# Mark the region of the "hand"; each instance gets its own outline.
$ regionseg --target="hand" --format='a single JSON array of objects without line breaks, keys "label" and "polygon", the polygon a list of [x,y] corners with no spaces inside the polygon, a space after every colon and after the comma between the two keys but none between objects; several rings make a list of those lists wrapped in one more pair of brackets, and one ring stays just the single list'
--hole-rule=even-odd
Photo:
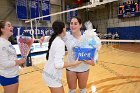
[{"label": "hand", "polygon": [[78,61],[78,58],[77,60],[69,64],[66,62],[64,62],[64,68],[69,67],[73,67],[80,64],[81,62],[82,64],[82,61]]},{"label": "hand", "polygon": [[41,48],[42,46],[43,41],[44,43],[45,36],[43,32],[43,35],[40,39],[39,41],[40,45]]},{"label": "hand", "polygon": [[90,60],[83,60],[84,62],[93,66],[95,65],[94,60],[92,59]]},{"label": "hand", "polygon": [[77,58],[74,63],[74,65],[78,65],[79,64],[83,62],[78,60],[80,59],[79,58]]},{"label": "hand", "polygon": [[14,60],[16,61],[16,65],[18,65],[22,67],[24,67],[24,62],[25,64],[26,60],[25,58],[22,58],[18,60]]},{"label": "hand", "polygon": [[26,60],[27,59],[23,58],[19,60],[21,61],[20,62],[19,66],[23,68],[25,67],[25,64]]},{"label": "hand", "polygon": [[20,64],[22,64],[26,62],[26,58],[22,58],[18,61],[20,61]]},{"label": "hand", "polygon": [[18,66],[22,67],[20,68],[24,68],[25,67],[25,63],[22,64]]}]

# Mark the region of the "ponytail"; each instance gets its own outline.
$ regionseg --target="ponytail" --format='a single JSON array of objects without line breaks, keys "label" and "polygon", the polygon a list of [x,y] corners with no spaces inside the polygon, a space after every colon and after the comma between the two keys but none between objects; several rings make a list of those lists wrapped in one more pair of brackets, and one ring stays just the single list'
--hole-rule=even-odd
[{"label": "ponytail", "polygon": [[50,41],[49,39],[48,49],[47,53],[46,58],[48,61],[49,55],[49,51],[51,47],[53,41],[57,36],[63,32],[63,28],[65,28],[65,26],[64,22],[58,20],[54,21],[54,23],[52,25],[53,30],[54,32],[51,36]]},{"label": "ponytail", "polygon": [[53,33],[49,41],[47,54],[46,57],[47,61],[49,57],[49,51],[51,47],[53,41],[56,37],[58,35],[54,33],[54,35]]}]

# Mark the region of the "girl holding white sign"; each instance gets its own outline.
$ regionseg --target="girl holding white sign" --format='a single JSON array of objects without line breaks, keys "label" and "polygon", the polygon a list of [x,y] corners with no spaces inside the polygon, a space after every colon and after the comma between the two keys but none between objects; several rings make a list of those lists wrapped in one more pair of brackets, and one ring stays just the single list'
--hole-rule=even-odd
[{"label": "girl holding white sign", "polygon": [[[93,62],[97,60],[97,55],[95,55],[94,59],[92,60],[82,60],[84,61],[80,64],[74,67],[69,67],[66,69],[67,79],[69,89],[69,93],[76,93],[77,83],[78,81],[78,85],[80,89],[79,88],[80,92],[81,93],[86,93],[86,88],[89,72],[89,65],[93,65],[94,67],[95,63]],[[67,32],[65,37],[64,40],[65,43],[68,51],[68,55],[67,62],[70,63],[74,63],[75,61],[75,59],[73,53],[73,48],[79,46],[80,41],[82,40],[83,36],[80,29],[81,29],[82,25],[81,19],[78,17],[73,17],[71,20],[70,24],[70,28],[71,32]],[[95,35],[95,36],[98,40],[97,43],[98,41],[98,46],[102,45],[101,44],[101,42],[99,38]],[[97,54],[97,50],[96,52],[95,54]]]}]

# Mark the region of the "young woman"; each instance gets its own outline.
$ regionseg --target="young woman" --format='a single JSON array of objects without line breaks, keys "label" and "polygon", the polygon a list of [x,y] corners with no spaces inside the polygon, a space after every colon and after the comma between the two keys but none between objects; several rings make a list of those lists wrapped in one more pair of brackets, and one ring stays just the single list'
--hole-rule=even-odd
[{"label": "young woman", "polygon": [[[67,67],[66,70],[67,80],[69,89],[69,93],[76,93],[77,84],[78,82],[78,85],[80,89],[79,88],[80,92],[81,93],[86,93],[86,88],[89,72],[89,65],[94,65],[94,61],[92,60],[88,60],[86,61],[86,60],[84,61],[80,64],[74,67]],[[73,53],[73,48],[78,46],[79,43],[82,37],[82,32],[81,34],[80,28],[82,27],[82,23],[80,18],[76,17],[73,17],[71,20],[70,25],[71,33],[69,32],[67,32],[65,37],[64,40],[65,43],[68,51],[67,63],[74,63],[75,61],[75,59]],[[95,55],[96,57],[96,61],[97,59],[97,55]],[[101,45],[101,43],[99,42],[100,44],[98,45]]]},{"label": "young woman", "polygon": [[77,61],[74,62],[76,63],[66,64],[68,63],[64,62],[65,48],[65,44],[63,40],[62,40],[66,33],[66,31],[65,24],[63,22],[59,21],[55,21],[52,25],[53,30],[54,32],[49,40],[48,52],[47,57],[48,60],[44,68],[43,74],[43,78],[45,82],[48,86],[51,92],[52,93],[64,93],[64,91],[61,80],[62,80],[62,68],[68,67],[69,66],[73,66],[73,67],[81,63]]},{"label": "young woman", "polygon": [[18,93],[18,77],[19,65],[23,64],[24,62],[25,64],[26,59],[23,59],[17,60],[16,51],[14,47],[12,45],[8,40],[8,39],[12,34],[13,36],[13,28],[10,22],[8,21],[0,21],[0,53],[1,51],[0,56],[0,85],[2,85],[4,89],[4,93]]}]

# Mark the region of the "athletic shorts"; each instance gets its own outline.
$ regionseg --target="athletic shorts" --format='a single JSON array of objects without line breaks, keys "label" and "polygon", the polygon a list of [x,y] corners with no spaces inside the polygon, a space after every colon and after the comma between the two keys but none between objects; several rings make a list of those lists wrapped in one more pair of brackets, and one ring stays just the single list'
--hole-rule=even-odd
[{"label": "athletic shorts", "polygon": [[65,70],[68,71],[69,71],[77,73],[81,73],[89,71],[89,69],[85,71],[82,72],[72,71],[68,69]]},{"label": "athletic shorts", "polygon": [[58,78],[56,77],[45,75],[43,72],[42,76],[44,81],[47,85],[48,87],[59,88],[57,87],[62,87],[62,83],[60,79],[56,79]]},{"label": "athletic shorts", "polygon": [[7,78],[3,76],[0,76],[0,85],[4,86],[11,85],[17,83],[18,83],[19,76],[18,76],[11,78]]}]

